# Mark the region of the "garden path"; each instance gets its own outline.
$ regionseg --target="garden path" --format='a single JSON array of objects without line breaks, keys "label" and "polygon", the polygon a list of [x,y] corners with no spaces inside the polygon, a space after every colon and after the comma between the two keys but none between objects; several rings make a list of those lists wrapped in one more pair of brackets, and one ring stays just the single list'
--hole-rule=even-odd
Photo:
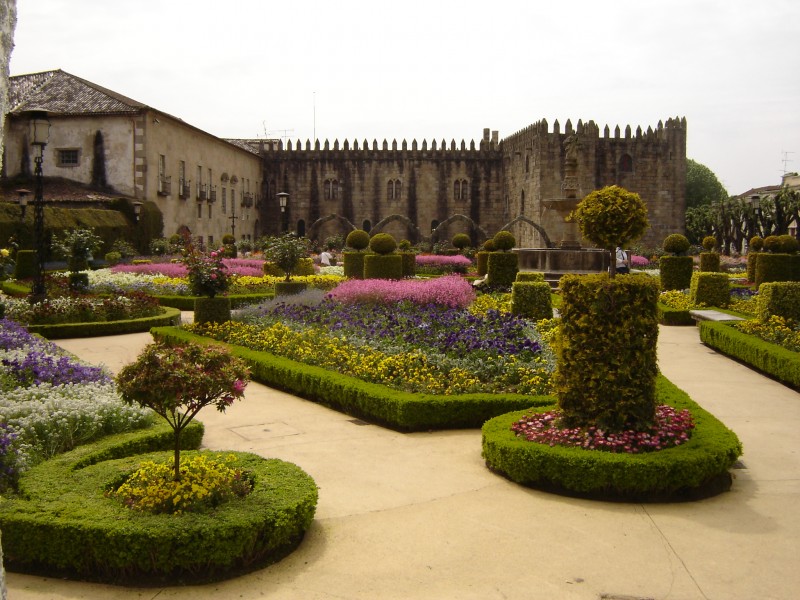
[{"label": "garden path", "polygon": [[[702,346],[695,327],[660,328],[659,363],[665,375],[739,434],[746,448],[731,491],[711,499],[685,504],[623,504],[565,498],[521,487],[487,471],[480,457],[480,432],[472,430],[402,434],[371,425],[253,382],[244,399],[223,415],[210,410],[199,415],[206,425],[205,445],[211,448],[249,451],[294,462],[314,477],[321,490],[316,520],[298,550],[278,564],[249,575],[211,585],[184,588],[134,589],[74,582],[8,573],[9,597],[16,600],[67,599],[139,599],[258,598],[318,600],[351,599],[608,599],[742,600],[796,598],[800,580],[796,557],[800,554],[800,400],[796,392]],[[93,363],[106,363],[113,371],[133,360],[150,335],[137,334],[108,338],[64,340],[57,343]]]}]

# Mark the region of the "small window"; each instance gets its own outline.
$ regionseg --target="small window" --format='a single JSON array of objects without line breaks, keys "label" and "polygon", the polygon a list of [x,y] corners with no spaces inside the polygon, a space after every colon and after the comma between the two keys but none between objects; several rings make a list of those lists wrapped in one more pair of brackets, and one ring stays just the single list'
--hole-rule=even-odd
[{"label": "small window", "polygon": [[633,171],[633,161],[632,157],[628,154],[624,154],[621,158],[619,164],[620,172],[628,173]]},{"label": "small window", "polygon": [[227,189],[224,187],[222,187],[221,204],[221,209],[223,214],[227,214]]},{"label": "small window", "polygon": [[469,199],[469,182],[464,179],[457,179],[454,182],[453,190],[454,188],[454,200],[459,201],[464,201]]},{"label": "small window", "polygon": [[338,180],[334,179],[326,179],[324,182],[324,192],[326,200],[334,200],[338,199],[339,195],[339,184]]},{"label": "small window", "polygon": [[401,194],[401,181],[398,179],[390,179],[387,183],[387,200],[400,200]]},{"label": "small window", "polygon": [[80,165],[80,149],[76,148],[57,149],[57,158],[59,167],[75,167]]}]

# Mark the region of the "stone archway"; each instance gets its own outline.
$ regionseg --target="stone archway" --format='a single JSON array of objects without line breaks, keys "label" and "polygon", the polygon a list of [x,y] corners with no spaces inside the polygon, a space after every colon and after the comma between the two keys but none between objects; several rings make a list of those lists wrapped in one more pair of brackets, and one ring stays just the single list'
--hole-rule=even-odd
[{"label": "stone archway", "polygon": [[431,242],[434,243],[438,240],[438,235],[440,231],[445,231],[448,229],[449,225],[455,222],[463,222],[468,224],[470,231],[474,234],[475,238],[476,247],[478,246],[489,237],[485,230],[474,222],[474,220],[467,216],[462,214],[456,214],[449,217],[437,225],[431,232]]},{"label": "stone archway", "polygon": [[325,224],[332,221],[338,221],[341,226],[346,229],[346,233],[347,233],[358,228],[347,219],[337,214],[330,214],[316,220],[308,229],[307,234],[307,238],[314,240],[320,228]]},{"label": "stone archway", "polygon": [[392,214],[381,220],[369,231],[370,237],[380,232],[389,224],[395,222],[399,222],[406,226],[409,233],[410,241],[413,243],[419,242],[422,237],[420,229],[416,225],[416,224],[407,217],[399,214]]},{"label": "stone archway", "polygon": [[545,247],[550,248],[554,247],[547,233],[541,225],[524,216],[519,215],[500,229],[503,230],[512,231],[512,227],[517,224],[520,223],[526,224],[534,228],[541,236],[545,243]]}]

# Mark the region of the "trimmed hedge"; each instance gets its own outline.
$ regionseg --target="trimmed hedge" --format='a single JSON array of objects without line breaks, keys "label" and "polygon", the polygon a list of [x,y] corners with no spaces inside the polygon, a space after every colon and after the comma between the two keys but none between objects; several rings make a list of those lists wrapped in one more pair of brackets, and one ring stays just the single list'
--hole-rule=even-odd
[{"label": "trimmed hedge", "polygon": [[556,409],[555,404],[500,416],[487,422],[482,429],[482,453],[488,467],[520,484],[581,497],[634,501],[684,500],[710,496],[730,488],[731,477],[728,471],[742,453],[741,444],[736,435],[663,376],[659,376],[657,383],[658,404],[667,404],[679,409],[689,409],[695,422],[695,428],[689,441],[680,446],[655,452],[636,454],[615,453],[535,443],[517,437],[511,429],[512,424],[527,414]]},{"label": "trimmed hedge", "polygon": [[106,336],[149,331],[153,327],[179,325],[181,320],[180,309],[168,307],[161,307],[162,314],[157,316],[115,321],[103,321],[84,323],[25,325],[29,332],[38,334],[48,339],[59,339]]},{"label": "trimmed hedge", "polygon": [[497,251],[489,254],[487,261],[487,284],[505,287],[510,287],[515,280],[518,272],[518,264],[519,256],[517,253],[501,251]]},{"label": "trimmed hedge", "polygon": [[14,273],[14,278],[18,280],[35,277],[37,255],[35,250],[19,250],[16,255],[16,261]]},{"label": "trimmed hedge", "polygon": [[742,332],[729,324],[722,322],[701,321],[699,325],[700,340],[708,346],[724,354],[736,359],[765,374],[793,388],[800,388],[800,353],[791,351]]},{"label": "trimmed hedge", "polygon": [[661,289],[665,291],[670,290],[678,290],[689,289],[693,270],[693,260],[691,256],[662,256],[659,260],[659,264]]},{"label": "trimmed hedge", "polygon": [[716,252],[700,252],[700,261],[699,270],[702,272],[720,272],[720,255]]},{"label": "trimmed hedge", "polygon": [[343,252],[343,268],[344,276],[348,278],[363,279],[364,277],[364,262],[366,253],[360,252]]},{"label": "trimmed hedge", "polygon": [[416,276],[416,254],[413,252],[407,252],[403,251],[397,253],[401,256],[402,262],[402,278],[410,278]]},{"label": "trimmed hedge", "polygon": [[658,321],[660,325],[675,326],[695,325],[695,321],[691,316],[688,310],[673,308],[659,302],[657,303],[658,317]]},{"label": "trimmed hedge", "polygon": [[[254,475],[255,487],[247,497],[222,504],[209,513],[187,513],[180,515],[136,513],[103,495],[146,460],[165,461],[172,456],[171,451],[139,455],[144,443],[132,444],[128,433],[93,444],[87,445],[38,465],[20,478],[21,495],[5,498],[0,508],[5,563],[10,570],[80,578],[112,583],[191,584],[222,579],[260,568],[284,557],[298,545],[313,519],[317,501],[317,489],[313,480],[296,465],[247,453],[219,452],[212,455],[236,454],[239,466]],[[172,432],[167,426],[153,447],[170,447]],[[188,427],[183,436],[199,447],[201,436],[190,435]]]},{"label": "trimmed hedge", "polygon": [[521,271],[517,273],[515,281],[518,282],[545,282],[545,274],[541,272],[525,271]]},{"label": "trimmed hedge", "polygon": [[693,305],[704,304],[708,306],[725,307],[730,303],[730,280],[726,273],[710,272],[693,272],[690,285],[690,300]]},{"label": "trimmed hedge", "polygon": [[789,281],[793,280],[794,264],[793,256],[789,254],[783,254],[761,253],[757,260],[754,281],[757,287],[766,282]]},{"label": "trimmed hedge", "polygon": [[[232,309],[239,308],[253,304],[258,304],[274,297],[274,291],[270,292],[247,294],[228,294],[223,297],[230,299]],[[162,295],[155,296],[161,306],[167,306],[176,308],[185,311],[193,311],[195,301],[198,297],[194,296]]]},{"label": "trimmed hedge", "polygon": [[758,259],[761,253],[756,251],[752,251],[747,254],[746,272],[747,274],[747,280],[751,282],[755,282],[757,266]]},{"label": "trimmed hedge", "polygon": [[403,262],[402,257],[398,254],[369,254],[365,255],[364,264],[364,279],[376,279],[399,280],[403,278]]},{"label": "trimmed hedge", "polygon": [[550,319],[553,317],[553,309],[551,299],[551,289],[549,285],[543,281],[515,281],[512,285],[512,314],[535,320]]},{"label": "trimmed hedge", "polygon": [[767,321],[770,316],[774,315],[800,322],[800,282],[773,282],[763,284],[759,288],[756,304],[757,308],[757,318],[761,321]]},{"label": "trimmed hedge", "polygon": [[206,323],[222,323],[230,320],[231,316],[231,304],[230,299],[224,296],[217,296],[213,297],[196,297],[194,304],[194,321],[199,324]]},{"label": "trimmed hedge", "polygon": [[308,284],[304,281],[293,281],[281,281],[275,282],[275,296],[289,296],[298,294],[308,289]]},{"label": "trimmed hedge", "polygon": [[476,268],[478,277],[482,277],[486,275],[488,271],[488,258],[491,252],[485,251],[481,251],[476,254]]},{"label": "trimmed hedge", "polygon": [[180,342],[187,341],[225,346],[230,352],[246,361],[251,370],[251,378],[271,387],[285,391],[360,418],[400,431],[422,431],[437,429],[478,428],[488,419],[506,412],[536,405],[551,404],[552,398],[545,396],[530,396],[519,394],[460,394],[448,395],[418,394],[392,389],[382,385],[363,381],[315,366],[308,365],[269,353],[227,344],[196,335],[178,328],[161,327],[150,330],[153,337],[159,340]]}]

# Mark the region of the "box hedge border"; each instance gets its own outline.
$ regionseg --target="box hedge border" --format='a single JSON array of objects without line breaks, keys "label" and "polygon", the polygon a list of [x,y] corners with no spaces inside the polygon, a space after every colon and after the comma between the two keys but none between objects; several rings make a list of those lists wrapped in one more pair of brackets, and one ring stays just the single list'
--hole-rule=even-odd
[{"label": "box hedge border", "polygon": [[169,307],[161,307],[162,314],[150,317],[113,321],[103,321],[80,323],[46,324],[36,325],[24,325],[29,332],[38,334],[48,339],[61,339],[118,335],[131,333],[146,332],[153,327],[176,325],[180,324],[181,318],[180,310]]},{"label": "box hedge border", "polygon": [[795,389],[800,389],[800,353],[789,350],[740,331],[728,323],[704,321],[699,323],[700,329],[700,339],[704,344],[757,370],[764,374],[774,378],[786,385]]},{"label": "box hedge border", "polygon": [[498,394],[480,393],[445,395],[421,394],[395,390],[383,385],[366,382],[319,367],[305,364],[266,352],[253,350],[239,346],[226,344],[173,327],[158,327],[150,331],[157,340],[176,342],[190,341],[224,346],[248,363],[253,379],[269,386],[327,406],[356,417],[400,431],[424,431],[438,429],[476,428],[492,417],[514,410],[553,403],[549,396],[531,396],[520,394]]},{"label": "box hedge border", "polygon": [[[266,300],[274,298],[274,291],[269,292],[249,294],[229,294],[224,297],[230,298],[232,310],[253,304],[258,304]],[[154,295],[160,305],[176,308],[183,311],[193,311],[196,296],[162,295]]]},{"label": "box hedge border", "polygon": [[488,467],[513,481],[527,486],[572,496],[615,501],[650,502],[693,500],[707,497],[729,490],[732,480],[729,470],[743,451],[736,435],[713,416],[691,400],[687,394],[660,375],[657,384],[658,404],[667,404],[680,409],[689,409],[696,424],[689,441],[683,445],[656,452],[637,454],[614,453],[535,443],[516,437],[510,426],[525,415],[554,409],[555,405],[533,408],[500,416],[487,422],[482,429],[482,453]]},{"label": "box hedge border", "polygon": [[[248,453],[202,451],[215,456],[236,455],[240,466],[255,476],[255,488],[247,497],[222,504],[209,513],[187,513],[180,515],[133,513],[119,502],[105,497],[103,492],[146,460],[163,461],[171,457],[172,431],[165,426],[158,436],[124,434],[82,447],[38,465],[22,476],[19,496],[6,497],[0,508],[5,563],[9,570],[132,585],[194,584],[224,579],[262,568],[281,559],[297,547],[314,518],[318,494],[317,486],[310,476],[293,464]],[[184,439],[199,447],[203,427],[184,431]],[[146,446],[163,447],[165,451],[139,455]]]},{"label": "box hedge border", "polygon": [[670,326],[678,326],[695,325],[695,321],[691,316],[689,310],[672,308],[660,302],[657,303],[658,317],[658,322],[663,325]]}]

